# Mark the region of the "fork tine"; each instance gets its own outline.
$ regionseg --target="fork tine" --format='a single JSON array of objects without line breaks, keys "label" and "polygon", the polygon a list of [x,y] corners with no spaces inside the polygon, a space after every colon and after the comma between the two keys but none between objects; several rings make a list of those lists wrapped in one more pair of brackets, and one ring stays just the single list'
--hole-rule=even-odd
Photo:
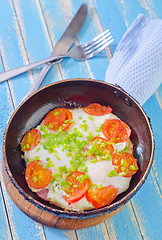
[{"label": "fork tine", "polygon": [[91,44],[85,47],[84,46],[84,51],[86,51],[99,43],[108,37],[111,33],[109,32],[107,33],[103,36],[101,37],[96,41],[95,41]]},{"label": "fork tine", "polygon": [[85,47],[91,44],[95,41],[102,37],[104,35],[109,32],[109,29],[108,29],[102,33],[88,42],[86,43],[81,45],[81,47]]},{"label": "fork tine", "polygon": [[109,45],[111,43],[115,40],[113,39],[110,40],[103,45],[95,51],[90,53],[90,54],[87,55],[86,59],[88,59],[96,55]]},{"label": "fork tine", "polygon": [[88,48],[88,50],[85,50],[84,48],[84,52],[86,55],[90,53],[95,52],[93,51],[99,48],[99,47],[106,43],[108,42],[106,41],[110,41],[112,38],[112,36],[108,36],[110,37],[103,40],[105,41],[101,41],[99,44],[95,44],[93,48]]}]

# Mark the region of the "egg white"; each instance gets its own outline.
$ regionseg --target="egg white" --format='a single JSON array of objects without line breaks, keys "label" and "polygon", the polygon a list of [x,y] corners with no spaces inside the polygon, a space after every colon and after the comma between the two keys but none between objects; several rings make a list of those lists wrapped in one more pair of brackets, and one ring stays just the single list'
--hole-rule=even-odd
[{"label": "egg white", "polygon": [[[119,194],[127,190],[129,186],[131,178],[122,177],[120,175],[112,177],[108,177],[107,174],[112,170],[114,170],[111,159],[110,161],[100,161],[93,163],[87,161],[86,163],[88,171],[87,173],[92,183],[97,184],[102,184],[102,187],[112,185],[118,188],[118,194]],[[117,116],[111,113],[101,116],[93,116],[86,113],[81,109],[75,109],[71,110],[73,117],[73,121],[69,128],[66,132],[73,132],[77,128],[83,135],[82,139],[86,141],[90,130],[92,132],[94,137],[99,135],[101,137],[105,138],[105,137],[101,130],[100,132],[96,132],[96,128],[97,129],[103,124],[106,119],[119,119]],[[65,166],[70,169],[71,165],[70,162],[72,158],[66,155],[67,151],[68,150],[62,151],[62,146],[56,147],[57,153],[57,157],[53,154],[49,153],[47,149],[46,151],[40,142],[37,147],[29,151],[25,151],[24,156],[25,160],[30,162],[37,158],[41,160],[44,166],[46,166],[46,159],[50,157],[50,161],[55,165],[50,168],[53,172],[57,172],[58,167]],[[51,203],[68,210],[80,211],[84,210],[93,209],[94,207],[87,201],[85,197],[78,201],[69,205],[63,197],[65,193],[60,187],[59,185],[54,185],[57,183],[52,183],[47,187],[49,190],[47,197]],[[129,138],[127,141],[113,145],[116,150],[120,151],[126,147],[127,147],[127,152],[132,153],[133,151],[133,145]],[[86,132],[80,127],[84,120],[88,126]],[[41,131],[41,135],[42,133],[40,125],[36,128]],[[33,189],[31,190],[36,192],[39,190]],[[41,142],[45,141],[43,138]]]}]

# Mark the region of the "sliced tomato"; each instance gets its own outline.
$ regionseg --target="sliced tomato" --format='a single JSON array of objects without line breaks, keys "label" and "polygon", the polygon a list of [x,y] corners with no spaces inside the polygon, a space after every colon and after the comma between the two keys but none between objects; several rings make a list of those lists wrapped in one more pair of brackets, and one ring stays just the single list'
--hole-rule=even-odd
[{"label": "sliced tomato", "polygon": [[51,170],[47,168],[42,165],[41,161],[37,160],[38,161],[33,161],[28,164],[26,169],[25,176],[26,181],[29,186],[30,187],[36,189],[40,189],[44,188],[48,186],[52,179],[52,172]]},{"label": "sliced tomato", "polygon": [[69,186],[68,190],[65,190],[66,194],[64,197],[64,199],[68,202],[69,206],[70,204],[78,201],[84,197],[86,193],[90,186],[90,180],[88,179],[84,179],[84,181],[80,181],[79,182],[78,177],[85,175],[85,173],[77,171],[78,172],[72,172],[66,179],[66,181],[70,183]]},{"label": "sliced tomato", "polygon": [[46,201],[48,201],[47,194],[48,196],[49,189],[45,188],[46,189],[43,189],[35,193],[40,197],[40,198]]},{"label": "sliced tomato", "polygon": [[121,153],[115,153],[113,156],[112,160],[112,164],[113,164],[115,169],[116,169],[118,174],[122,175],[124,177],[130,177],[137,172],[138,168],[137,162],[135,158],[134,158],[132,154],[120,152]]},{"label": "sliced tomato", "polygon": [[27,132],[26,133],[23,138],[20,144],[22,152],[23,151],[28,151],[33,149],[40,143],[41,139],[41,132],[38,130],[34,128],[34,129],[31,130]]},{"label": "sliced tomato", "polygon": [[71,125],[72,121],[73,118],[72,113],[70,110],[63,108],[57,108],[49,112],[46,116],[43,121],[43,124],[47,126],[49,130],[56,131],[58,131],[59,127],[62,127],[62,130],[65,131]]},{"label": "sliced tomato", "polygon": [[106,119],[102,127],[102,131],[105,137],[110,141],[114,143],[124,142],[125,141],[129,138],[131,134],[131,130],[129,126],[124,122],[118,119]]},{"label": "sliced tomato", "polygon": [[100,116],[108,114],[112,112],[112,108],[109,106],[105,107],[107,106],[103,106],[97,103],[92,103],[85,107],[83,107],[83,111],[90,115]]},{"label": "sliced tomato", "polygon": [[91,190],[89,190],[86,194],[86,198],[88,202],[92,204],[95,208],[98,208],[103,207],[108,205],[116,198],[118,193],[118,189],[112,185],[108,185],[110,186],[99,188],[95,188]]}]

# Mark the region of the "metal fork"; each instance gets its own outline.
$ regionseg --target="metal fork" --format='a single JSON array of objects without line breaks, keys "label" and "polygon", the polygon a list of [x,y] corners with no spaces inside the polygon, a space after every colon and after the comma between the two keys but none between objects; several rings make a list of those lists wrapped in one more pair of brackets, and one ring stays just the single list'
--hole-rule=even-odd
[{"label": "metal fork", "polygon": [[[68,51],[68,52],[58,56],[54,57],[50,57],[40,61],[30,64],[11,70],[4,72],[0,73],[0,82],[2,82],[18,75],[25,72],[37,67],[43,64],[49,63],[50,64],[54,64],[52,63],[58,62],[59,59],[65,57],[69,57],[73,58],[77,60],[85,60],[91,58],[96,55],[109,45],[112,41],[113,43],[113,39],[109,30],[106,30],[106,31],[96,37],[90,41],[86,43],[79,46],[77,46]],[[36,84],[37,80],[34,84],[34,90],[31,91],[30,94],[39,87],[39,86],[41,82],[40,81],[38,85]]]}]

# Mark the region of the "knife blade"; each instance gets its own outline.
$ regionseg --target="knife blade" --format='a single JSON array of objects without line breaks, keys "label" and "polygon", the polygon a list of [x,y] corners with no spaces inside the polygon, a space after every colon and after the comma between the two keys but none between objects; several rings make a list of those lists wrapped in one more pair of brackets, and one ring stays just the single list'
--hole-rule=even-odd
[{"label": "knife blade", "polygon": [[[87,5],[84,3],[83,3],[75,15],[63,34],[56,45],[52,52],[50,56],[51,57],[57,56],[63,53],[67,52],[72,45],[80,30],[86,18],[87,14]],[[42,70],[36,81],[33,84],[21,102],[22,102],[31,94],[38,88],[42,81],[45,76],[49,70],[53,63],[57,63],[61,61],[62,59],[63,58],[59,58],[59,59],[49,64],[50,63],[45,64],[45,65]]]}]

